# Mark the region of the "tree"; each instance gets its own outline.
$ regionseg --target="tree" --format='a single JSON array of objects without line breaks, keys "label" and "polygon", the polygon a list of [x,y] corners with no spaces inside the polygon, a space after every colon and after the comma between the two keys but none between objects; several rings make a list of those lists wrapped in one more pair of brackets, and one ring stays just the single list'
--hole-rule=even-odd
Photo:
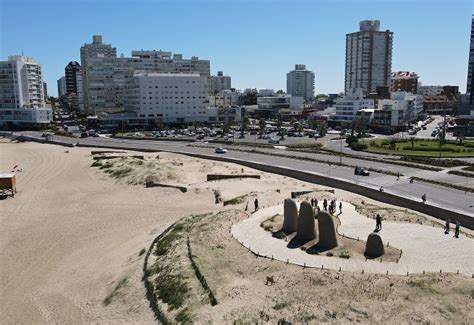
[{"label": "tree", "polygon": [[320,137],[324,137],[326,135],[327,131],[327,127],[325,122],[324,121],[320,121],[319,123],[319,127],[318,128]]},{"label": "tree", "polygon": [[266,124],[265,119],[261,118],[259,121],[259,132],[260,138],[265,132]]},{"label": "tree", "polygon": [[363,135],[365,135],[366,125],[366,119],[364,114],[363,114],[360,116],[356,117],[356,118],[353,123],[353,131],[354,129],[357,133],[358,137],[360,137]]},{"label": "tree", "polygon": [[248,130],[249,118],[249,116],[245,109],[246,108],[242,108],[241,115],[242,113],[241,122],[241,134],[240,138],[244,138],[244,132]]},{"label": "tree", "polygon": [[223,129],[223,134],[225,134],[229,133],[231,125],[231,123],[228,119],[224,124]]},{"label": "tree", "polygon": [[346,137],[346,142],[348,145],[352,145],[350,144],[358,142],[358,140],[357,136],[356,136],[352,134]]},{"label": "tree", "polygon": [[303,127],[300,122],[295,122],[293,125],[294,132],[298,132],[298,133],[303,131]]},{"label": "tree", "polygon": [[280,89],[280,90],[277,91],[276,94],[284,94],[284,91]]}]

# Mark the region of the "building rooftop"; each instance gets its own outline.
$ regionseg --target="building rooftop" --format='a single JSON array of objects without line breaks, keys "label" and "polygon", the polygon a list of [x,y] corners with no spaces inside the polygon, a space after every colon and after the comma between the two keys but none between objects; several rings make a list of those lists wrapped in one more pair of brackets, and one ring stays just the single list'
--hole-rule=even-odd
[{"label": "building rooftop", "polygon": [[167,73],[147,72],[137,72],[132,76],[136,77],[140,76],[153,77],[200,77],[200,74],[198,73]]}]

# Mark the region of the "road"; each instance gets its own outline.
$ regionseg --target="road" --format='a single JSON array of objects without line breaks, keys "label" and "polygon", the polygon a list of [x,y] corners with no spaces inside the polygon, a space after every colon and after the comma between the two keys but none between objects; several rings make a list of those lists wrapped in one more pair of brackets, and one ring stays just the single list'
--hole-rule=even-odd
[{"label": "road", "polygon": [[[320,163],[283,157],[271,156],[254,153],[234,151],[228,151],[225,157],[235,159],[236,164],[240,161],[250,161],[262,164],[278,166],[291,169],[309,172],[344,180],[368,187],[377,189],[383,185],[385,192],[417,201],[421,200],[421,195],[426,194],[427,203],[464,214],[470,216],[474,215],[474,193],[465,192],[423,182],[415,182],[410,184],[406,176],[397,181],[395,177],[373,172],[367,177],[354,175],[352,168],[337,166],[331,166],[325,163]],[[129,149],[166,151],[184,154],[199,154],[211,157],[218,156],[212,148],[188,146],[188,142],[177,142],[117,139],[101,137],[80,139],[54,136],[54,139],[70,143],[79,143],[85,145],[111,147],[119,149]],[[33,132],[23,132],[23,134],[39,138],[41,133]],[[422,175],[427,171],[413,169],[413,173]],[[400,167],[391,165],[393,170]],[[374,163],[360,160],[366,164]]]}]

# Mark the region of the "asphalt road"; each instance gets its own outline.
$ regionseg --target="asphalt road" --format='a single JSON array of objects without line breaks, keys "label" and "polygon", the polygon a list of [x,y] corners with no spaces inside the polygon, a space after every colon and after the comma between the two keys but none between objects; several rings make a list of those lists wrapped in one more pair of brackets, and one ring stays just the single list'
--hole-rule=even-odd
[{"label": "asphalt road", "polygon": [[[373,172],[367,177],[354,175],[352,168],[337,166],[331,166],[327,164],[282,157],[278,157],[246,152],[228,151],[225,157],[234,159],[237,161],[251,161],[263,164],[279,166],[287,168],[315,173],[345,180],[376,189],[382,186],[386,192],[414,200],[421,200],[421,196],[425,193],[429,204],[452,210],[470,216],[474,216],[474,194],[427,183],[419,182],[409,183],[406,176],[397,181],[396,177]],[[82,139],[54,136],[54,139],[70,143],[80,143],[84,145],[91,145],[117,148],[122,149],[141,149],[172,152],[184,154],[199,154],[211,156],[220,155],[215,153],[213,148],[194,147],[188,146],[188,142],[177,142],[115,139],[102,137],[92,137]],[[23,132],[23,134],[40,138],[39,132]],[[371,162],[360,160],[366,164]],[[420,175],[423,170],[419,170]]]}]

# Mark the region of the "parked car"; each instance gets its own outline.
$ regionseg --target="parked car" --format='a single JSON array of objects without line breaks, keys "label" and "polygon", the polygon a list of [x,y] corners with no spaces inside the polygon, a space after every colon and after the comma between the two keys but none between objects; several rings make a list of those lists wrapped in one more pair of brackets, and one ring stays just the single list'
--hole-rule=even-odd
[{"label": "parked car", "polygon": [[227,150],[221,147],[219,147],[215,149],[215,153],[221,154],[225,154],[227,151]]},{"label": "parked car", "polygon": [[277,139],[270,138],[268,141],[268,143],[273,144],[279,144],[279,140]]},{"label": "parked car", "polygon": [[356,168],[355,166],[354,174],[356,175],[365,176],[369,176],[370,174],[370,172],[365,169],[365,168],[357,166]]},{"label": "parked car", "polygon": [[199,134],[196,139],[199,140],[205,139],[204,138],[204,134]]}]

